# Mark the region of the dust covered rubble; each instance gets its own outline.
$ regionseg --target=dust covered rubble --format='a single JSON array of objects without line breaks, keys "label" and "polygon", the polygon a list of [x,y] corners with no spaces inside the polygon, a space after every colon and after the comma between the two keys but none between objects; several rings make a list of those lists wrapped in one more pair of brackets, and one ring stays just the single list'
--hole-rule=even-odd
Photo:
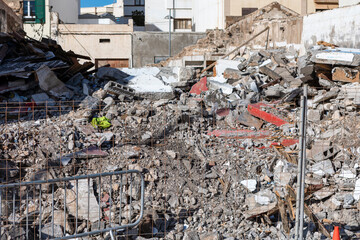
[{"label": "dust covered rubble", "polygon": [[[196,80],[196,70],[181,68],[160,68],[122,69],[102,68],[85,79],[80,74],[65,84],[75,93],[70,99],[82,99],[81,105],[61,103],[53,96],[45,97],[52,102],[39,110],[35,108],[20,115],[20,119],[13,120],[2,115],[3,122],[0,126],[0,147],[1,169],[0,179],[3,183],[44,179],[131,169],[141,170],[145,177],[145,217],[139,228],[133,228],[129,234],[135,239],[149,238],[172,239],[287,239],[294,233],[294,219],[281,220],[279,209],[285,201],[289,215],[294,203],[291,199],[289,186],[296,189],[296,179],[300,112],[299,101],[304,81],[309,85],[309,105],[307,131],[307,147],[308,165],[306,178],[307,204],[328,232],[332,232],[332,223],[343,224],[342,236],[350,238],[358,236],[359,227],[358,218],[360,189],[358,154],[357,97],[358,84],[328,79],[326,83],[320,78],[317,63],[310,61],[311,55],[296,60],[296,56],[281,50],[247,52],[241,59],[219,61],[216,67],[215,74]],[[305,226],[307,230],[306,239],[319,239],[327,233],[319,230],[307,215]],[[93,188],[91,204],[95,209],[100,206],[102,220],[107,218],[108,205],[98,201],[99,191]],[[95,128],[90,124],[92,118],[104,116],[110,120],[111,126],[105,129]],[[80,218],[79,226],[68,220],[67,234],[85,231],[85,218]],[[135,219],[139,211],[139,195],[131,192],[128,185],[124,187],[124,194],[133,196],[135,203],[131,219]],[[64,204],[63,197],[65,190],[69,194],[74,186],[58,187],[56,194],[62,210]],[[91,219],[91,230],[110,226],[108,221],[97,222],[96,216]],[[1,233],[5,237],[15,233],[24,236],[26,228],[18,227]],[[23,199],[21,205],[16,208],[17,222],[24,214],[26,207]],[[58,235],[62,237],[63,219],[55,219]],[[44,190],[41,205],[49,207],[49,194]],[[12,205],[4,205],[2,213],[7,212],[5,219],[12,221],[11,211],[4,211]],[[19,91],[17,95],[26,102],[30,97]],[[66,216],[74,215],[74,208],[68,205]],[[49,228],[49,218],[43,218],[44,231]],[[113,202],[119,195],[119,188],[113,188]],[[109,182],[103,182],[102,190],[109,186]],[[49,208],[45,207],[44,214],[49,214]],[[4,101],[11,101],[8,96],[4,96]],[[98,185],[99,181],[95,180],[92,184]],[[41,90],[34,90],[37,95]],[[113,83],[104,89],[109,82]],[[107,236],[96,236],[100,239]]]}]

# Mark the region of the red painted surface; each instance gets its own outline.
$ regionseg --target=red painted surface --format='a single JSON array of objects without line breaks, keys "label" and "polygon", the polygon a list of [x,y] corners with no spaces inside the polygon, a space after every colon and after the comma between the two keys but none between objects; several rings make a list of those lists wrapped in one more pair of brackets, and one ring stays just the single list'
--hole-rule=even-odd
[{"label": "red painted surface", "polygon": [[199,82],[192,86],[191,91],[190,89],[190,93],[199,95],[202,92],[208,91],[207,84],[207,77],[203,77]]},{"label": "red painted surface", "polygon": [[286,147],[294,145],[300,142],[299,141],[298,139],[284,139],[281,143],[281,145]]},{"label": "red painted surface", "polygon": [[261,110],[261,106],[270,106],[262,103],[258,103],[256,104],[249,104],[248,107],[248,112],[252,115],[277,126],[281,126],[285,124],[287,124],[289,123],[282,119],[281,119],[274,115]]},{"label": "red painted surface", "polygon": [[230,138],[263,138],[270,137],[270,132],[268,131],[261,131],[243,130],[215,130],[211,132],[208,132],[208,135],[212,136]]}]

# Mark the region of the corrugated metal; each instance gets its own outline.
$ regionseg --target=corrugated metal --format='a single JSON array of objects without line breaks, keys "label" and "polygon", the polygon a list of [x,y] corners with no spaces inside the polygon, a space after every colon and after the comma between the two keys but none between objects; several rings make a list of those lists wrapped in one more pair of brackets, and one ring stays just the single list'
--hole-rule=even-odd
[{"label": "corrugated metal", "polygon": [[[12,61],[7,61],[3,64],[1,65],[0,72],[0,77],[5,76],[15,76],[19,74],[20,73],[27,73],[26,76],[28,76],[34,71],[35,71],[43,65],[45,65],[52,69],[57,68],[69,67],[68,64],[60,60],[56,60],[43,62],[36,62],[36,63],[28,61],[16,61],[16,59],[20,59],[22,58],[17,58],[15,59],[10,60]],[[26,59],[28,57],[23,57],[23,59],[25,58]]]}]

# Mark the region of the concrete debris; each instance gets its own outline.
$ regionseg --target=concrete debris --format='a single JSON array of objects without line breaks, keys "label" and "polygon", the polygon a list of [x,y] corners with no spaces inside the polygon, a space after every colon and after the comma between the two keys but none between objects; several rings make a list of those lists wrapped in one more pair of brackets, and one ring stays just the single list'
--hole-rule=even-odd
[{"label": "concrete debris", "polygon": [[[30,75],[23,78],[11,71],[6,74],[6,89],[33,82],[37,85],[26,91],[16,90],[1,92],[0,97],[8,112],[0,111],[0,183],[27,181],[33,179],[49,179],[109,171],[136,169],[144,173],[146,216],[139,226],[122,232],[126,236],[143,234],[158,239],[287,239],[293,231],[296,180],[299,145],[300,103],[303,83],[308,84],[307,143],[306,201],[307,239],[318,239],[330,236],[327,221],[350,220],[343,222],[349,235],[356,236],[359,217],[353,215],[360,206],[359,156],[359,126],[357,118],[360,102],[360,90],[357,54],[339,48],[337,52],[321,47],[309,50],[306,56],[300,57],[283,49],[260,50],[242,49],[241,57],[218,61],[212,72],[201,78],[198,69],[189,67],[147,67],[136,69],[103,67],[89,72],[88,65],[66,66],[63,71],[43,63],[29,71],[24,69],[21,73]],[[85,220],[89,217],[91,229],[101,229],[110,226],[109,222],[118,217],[114,211],[128,204],[130,197],[136,204],[133,208],[127,207],[124,214],[134,220],[140,209],[139,189],[128,190],[121,202],[110,211],[109,203],[115,203],[119,192],[128,187],[119,183],[118,178],[110,193],[104,190],[109,183],[101,183],[102,192],[98,192],[99,183],[94,179],[88,192],[88,181],[78,181],[78,190],[73,182],[66,187],[56,186],[57,209],[63,209],[65,204],[62,198],[66,192],[66,214],[56,211],[55,232],[53,237],[63,237],[64,225],[68,234],[87,232]],[[112,123],[106,130],[92,127],[90,119],[105,117]],[[0,219],[11,221],[16,217],[20,221],[25,209],[22,204],[15,208],[16,216],[5,215]],[[50,234],[49,213],[40,223],[44,234]],[[48,206],[49,189],[44,186],[42,206]],[[64,59],[84,57],[71,53],[63,53]],[[33,212],[38,211],[35,202],[25,207]],[[77,210],[75,203],[76,191],[82,200]],[[73,218],[77,213],[81,221],[76,227]],[[4,58],[0,66],[14,60]],[[12,239],[10,229],[3,238]],[[12,206],[2,206],[2,213]],[[345,215],[354,216],[355,220],[347,219]],[[120,224],[130,223],[125,218]],[[88,208],[97,210],[88,213]],[[0,77],[5,73],[1,68]],[[103,221],[98,222],[99,214]]]},{"label": "concrete debris", "polygon": [[66,97],[66,99],[70,99],[74,95],[72,91],[67,88],[63,82],[58,79],[54,72],[52,72],[50,68],[45,65],[43,65],[36,71],[37,79],[38,79],[40,88],[45,91],[50,93],[52,95],[59,98],[64,97]]}]

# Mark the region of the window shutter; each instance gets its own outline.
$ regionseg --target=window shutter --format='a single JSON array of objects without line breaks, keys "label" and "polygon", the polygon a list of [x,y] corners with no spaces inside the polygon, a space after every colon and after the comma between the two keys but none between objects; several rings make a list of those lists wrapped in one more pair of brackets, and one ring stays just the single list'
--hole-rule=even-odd
[{"label": "window shutter", "polygon": [[35,9],[36,17],[35,22],[38,23],[45,23],[45,0],[35,0]]}]

